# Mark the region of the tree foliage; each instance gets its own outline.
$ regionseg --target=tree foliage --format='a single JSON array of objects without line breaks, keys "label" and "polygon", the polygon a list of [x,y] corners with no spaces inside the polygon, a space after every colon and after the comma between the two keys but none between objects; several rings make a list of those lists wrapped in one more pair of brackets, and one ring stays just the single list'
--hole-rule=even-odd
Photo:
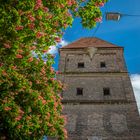
[{"label": "tree foliage", "polygon": [[[25,140],[33,139],[37,140],[41,139],[44,135],[57,137],[64,140],[67,136],[65,128],[64,130],[65,118],[61,113],[62,111],[61,98],[59,94],[62,90],[63,86],[60,81],[56,80],[56,72],[52,69],[53,60],[53,56],[47,53],[50,46],[55,45],[60,42],[63,35],[63,31],[69,26],[71,26],[74,18],[79,17],[81,18],[82,25],[87,28],[91,28],[95,26],[97,22],[101,22],[101,14],[100,7],[103,6],[106,0],[0,0],[0,70],[0,137],[2,139]],[[45,53],[46,55],[46,61],[45,63],[41,56]],[[33,53],[34,51],[38,56],[34,58]]]}]

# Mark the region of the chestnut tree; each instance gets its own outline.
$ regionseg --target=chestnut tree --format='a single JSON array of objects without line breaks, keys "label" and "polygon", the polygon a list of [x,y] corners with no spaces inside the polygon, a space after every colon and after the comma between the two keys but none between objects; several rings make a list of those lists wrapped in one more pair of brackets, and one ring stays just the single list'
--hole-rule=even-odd
[{"label": "chestnut tree", "polygon": [[[59,94],[62,91],[63,87],[62,83],[56,79],[56,73],[52,67],[53,62],[54,64],[53,56],[47,53],[51,45],[55,45],[60,42],[63,35],[63,31],[69,26],[71,26],[75,17],[81,18],[82,25],[87,28],[91,28],[95,26],[97,22],[101,22],[102,18],[100,7],[104,5],[107,0],[0,0],[0,139],[15,140],[37,140],[42,139],[44,135],[56,137],[61,140],[66,139],[67,135],[66,131],[64,127],[65,123],[65,117],[60,113],[62,112],[61,97]],[[46,54],[46,62],[41,58],[44,53]],[[32,55],[34,51],[37,56]]]}]

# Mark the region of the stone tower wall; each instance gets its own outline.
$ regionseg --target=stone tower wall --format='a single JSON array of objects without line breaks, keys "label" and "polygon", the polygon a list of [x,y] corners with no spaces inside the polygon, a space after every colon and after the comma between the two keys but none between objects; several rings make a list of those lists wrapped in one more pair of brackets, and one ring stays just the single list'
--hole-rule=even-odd
[{"label": "stone tower wall", "polygon": [[[90,55],[85,47],[81,49],[64,49],[60,50],[60,56],[59,71],[62,73],[58,75],[58,79],[67,85],[66,89],[62,94],[63,98],[62,102],[64,105],[64,109],[63,113],[68,116],[68,122],[66,127],[68,131],[69,140],[140,140],[140,120],[132,87],[127,70],[124,59],[123,54],[123,48],[98,48],[91,59]],[[103,89],[108,87],[110,94],[105,97]],[[77,88],[82,88],[82,95],[77,95]],[[84,67],[78,67],[78,63],[84,63]],[[106,66],[101,68],[101,62],[104,62]]]},{"label": "stone tower wall", "polygon": [[[96,53],[93,57],[92,60],[90,57],[86,49],[80,49],[76,50],[76,49],[60,51],[60,59],[59,70],[62,72],[98,72],[125,72],[127,71],[124,60],[123,55],[123,49],[117,49],[119,48],[111,49],[107,49],[99,48]],[[77,64],[80,62],[84,62],[85,66],[84,68],[77,68]],[[106,68],[100,68],[100,62],[105,62],[106,64]]]},{"label": "stone tower wall", "polygon": [[119,102],[117,103],[108,103],[100,104],[102,103],[84,104],[65,104],[64,113],[67,117],[68,118],[68,122],[66,127],[68,131],[69,140],[96,140],[139,140],[140,136],[140,129],[139,117],[137,113],[136,112],[136,108],[135,104],[131,103],[131,104]]},{"label": "stone tower wall", "polygon": [[[78,101],[96,101],[115,100],[121,100],[132,101],[134,100],[134,96],[131,93],[133,92],[132,87],[128,87],[129,84],[130,86],[129,80],[126,74],[123,74],[124,76],[116,74],[110,74],[112,75],[106,74],[94,74],[96,75],[90,74],[80,74],[78,75],[70,74],[66,76],[65,77],[65,83],[67,86],[66,90],[63,93],[63,99],[68,101],[72,100],[71,101],[79,102]],[[110,96],[104,96],[103,93],[103,89],[105,88],[109,88],[110,90]],[[83,88],[83,95],[76,95],[76,89],[79,88]]]}]

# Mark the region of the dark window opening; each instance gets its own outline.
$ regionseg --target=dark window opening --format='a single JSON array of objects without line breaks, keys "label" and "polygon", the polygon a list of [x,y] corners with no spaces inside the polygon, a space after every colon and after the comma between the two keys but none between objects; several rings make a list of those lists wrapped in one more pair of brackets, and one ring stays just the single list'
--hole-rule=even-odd
[{"label": "dark window opening", "polygon": [[67,62],[69,62],[69,58],[67,58]]},{"label": "dark window opening", "polygon": [[103,88],[104,97],[105,96],[109,96],[110,94],[110,89],[108,88]]},{"label": "dark window opening", "polygon": [[105,62],[101,62],[100,65],[101,68],[105,68],[106,66]]},{"label": "dark window opening", "polygon": [[84,68],[84,64],[85,63],[82,62],[78,63],[78,68]]},{"label": "dark window opening", "polygon": [[83,95],[83,88],[77,88],[77,95]]}]

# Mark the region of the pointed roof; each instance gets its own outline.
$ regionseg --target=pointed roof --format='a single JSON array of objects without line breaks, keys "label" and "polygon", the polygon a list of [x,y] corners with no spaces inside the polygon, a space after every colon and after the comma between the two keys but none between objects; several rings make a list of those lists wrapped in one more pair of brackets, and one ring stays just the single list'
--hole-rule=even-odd
[{"label": "pointed roof", "polygon": [[105,48],[103,47],[107,48],[110,47],[108,48],[112,47],[115,48],[113,47],[118,48],[123,48],[111,43],[95,37],[94,38],[92,37],[88,37],[86,38],[80,38],[79,40],[72,42],[72,43],[65,46],[60,49],[73,49],[77,48],[75,49],[80,48],[94,47],[101,48]]}]

